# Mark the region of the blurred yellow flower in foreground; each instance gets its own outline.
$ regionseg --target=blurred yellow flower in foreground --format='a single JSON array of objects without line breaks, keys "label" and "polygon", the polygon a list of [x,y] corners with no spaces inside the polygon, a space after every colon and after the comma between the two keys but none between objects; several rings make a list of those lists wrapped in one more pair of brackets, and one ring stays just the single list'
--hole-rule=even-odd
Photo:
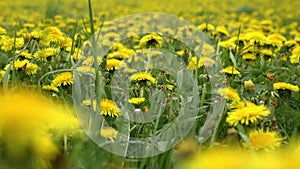
[{"label": "blurred yellow flower in foreground", "polygon": [[38,161],[39,168],[49,168],[50,160],[54,159],[59,152],[59,148],[53,141],[54,137],[50,137],[59,133],[69,135],[80,129],[80,125],[79,122],[72,113],[72,109],[66,109],[67,106],[55,103],[54,100],[42,95],[40,92],[34,90],[24,89],[16,89],[13,91],[6,91],[4,95],[0,90],[1,95],[0,98],[0,137],[1,143],[5,148],[5,154],[9,157],[15,159],[30,159]]},{"label": "blurred yellow flower in foreground", "polygon": [[100,135],[103,137],[111,140],[111,142],[114,142],[114,140],[116,137],[118,133],[118,131],[111,127],[105,127],[100,130]]}]

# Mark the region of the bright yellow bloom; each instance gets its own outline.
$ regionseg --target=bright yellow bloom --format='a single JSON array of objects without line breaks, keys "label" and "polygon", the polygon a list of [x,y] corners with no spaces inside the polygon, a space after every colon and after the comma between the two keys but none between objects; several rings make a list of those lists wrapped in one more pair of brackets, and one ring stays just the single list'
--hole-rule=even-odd
[{"label": "bright yellow bloom", "polygon": [[208,23],[203,23],[199,25],[198,28],[199,29],[203,31],[204,30],[211,31],[215,29],[215,28],[212,24]]},{"label": "bright yellow bloom", "polygon": [[46,41],[51,42],[59,42],[59,39],[60,41],[63,37],[63,34],[59,28],[55,27],[47,27],[47,28],[43,30],[43,35],[45,35],[45,37]]},{"label": "bright yellow bloom", "polygon": [[290,62],[293,63],[299,63],[300,59],[300,46],[298,46],[294,48],[292,52],[292,55],[290,57]]},{"label": "bright yellow bloom", "polygon": [[223,73],[232,74],[236,75],[240,75],[240,72],[232,66],[229,66],[223,69],[222,70]]},{"label": "bright yellow bloom", "polygon": [[60,73],[54,78],[56,79],[52,80],[53,85],[58,87],[62,85],[64,86],[69,85],[71,85],[73,82],[72,76],[72,72],[62,72],[64,73]]},{"label": "bright yellow bloom", "polygon": [[248,104],[247,106],[240,108],[234,110],[230,112],[228,112],[228,117],[226,118],[226,122],[233,126],[235,126],[239,123],[247,125],[248,125],[250,121],[251,123],[255,122],[260,118],[268,116],[270,113],[270,111],[263,105],[258,106],[253,104]]},{"label": "bright yellow bloom", "polygon": [[252,53],[244,53],[243,55],[242,53],[242,58],[246,60],[256,60],[256,56]]},{"label": "bright yellow bloom", "polygon": [[55,56],[59,53],[59,49],[53,48],[44,48],[46,49],[39,50],[34,53],[34,57],[41,60],[46,61],[51,57]]},{"label": "bright yellow bloom", "polygon": [[267,39],[265,35],[261,32],[255,31],[257,32],[250,32],[246,34],[247,37],[249,41],[253,43],[255,42],[261,44],[261,45],[266,43]]},{"label": "bright yellow bloom", "polygon": [[16,49],[19,49],[24,46],[24,39],[22,38],[9,38],[5,40],[2,45],[1,49],[6,52],[8,52],[12,50],[15,44]]},{"label": "bright yellow bloom", "polygon": [[2,70],[0,72],[0,84],[2,82],[5,75],[6,71]]},{"label": "bright yellow bloom", "polygon": [[111,127],[103,127],[105,128],[101,128],[100,133],[101,136],[107,139],[110,139],[112,143],[113,141],[114,143],[114,139],[117,137],[118,131]]},{"label": "bright yellow bloom", "polygon": [[36,74],[39,69],[40,69],[38,65],[37,65],[33,63],[29,62],[26,64],[25,73],[28,75],[32,75]]},{"label": "bright yellow bloom", "polygon": [[300,91],[299,90],[299,87],[297,85],[293,85],[289,83],[283,82],[276,82],[278,83],[274,83],[273,86],[274,90],[290,90],[296,92]]},{"label": "bright yellow bloom", "polygon": [[227,41],[222,41],[218,43],[218,45],[225,48],[229,48],[229,46],[232,50],[233,49],[236,47],[236,43],[235,45],[234,41],[226,40]]},{"label": "bright yellow bloom", "polygon": [[59,89],[55,86],[53,84],[51,85],[45,85],[41,88],[44,90],[56,92],[58,93],[59,91]]},{"label": "bright yellow bloom", "polygon": [[158,48],[162,47],[163,39],[162,37],[157,34],[157,33],[154,32],[148,35],[143,36],[140,41],[140,46],[148,48],[151,47]]},{"label": "bright yellow bloom", "polygon": [[121,112],[114,101],[107,99],[102,99],[100,103],[100,114],[104,115],[105,116],[107,115],[113,117],[117,117],[121,115],[120,112],[121,114]]},{"label": "bright yellow bloom", "polygon": [[[214,60],[209,57],[200,57],[200,59],[198,61],[198,68],[199,68],[206,64],[212,64],[212,65],[216,63]],[[192,70],[195,70],[196,68],[196,63],[197,59],[196,57],[192,57],[188,65],[188,68]]]},{"label": "bright yellow bloom", "polygon": [[143,103],[145,100],[145,98],[141,97],[143,98],[132,98],[128,100],[129,103],[138,105],[139,104]]},{"label": "bright yellow bloom", "polygon": [[230,108],[232,109],[236,109],[243,108],[247,106],[255,106],[255,104],[250,101],[247,100],[246,102],[243,101],[233,102],[230,104]]},{"label": "bright yellow bloom", "polygon": [[25,65],[28,65],[26,64],[30,62],[26,59],[24,60],[18,60],[20,59],[14,61],[14,65],[13,69],[17,70],[20,69],[25,68]]},{"label": "bright yellow bloom", "polygon": [[150,74],[146,72],[139,72],[135,74],[130,77],[130,80],[133,81],[148,81],[152,83],[152,84],[156,84],[157,82],[157,80]]},{"label": "bright yellow bloom", "polygon": [[248,90],[250,90],[254,89],[254,83],[250,80],[246,81],[244,83],[244,88]]},{"label": "bright yellow bloom", "polygon": [[124,62],[116,59],[108,59],[106,62],[106,68],[104,68],[108,71],[112,70],[116,70],[120,68],[121,66],[122,68],[125,64]]},{"label": "bright yellow bloom", "polygon": [[236,102],[240,100],[241,100],[237,91],[229,87],[225,87],[227,88],[222,88],[218,89],[218,93],[226,99],[231,101]]},{"label": "bright yellow bloom", "polygon": [[[263,131],[263,129],[258,129],[260,130],[255,130],[250,132],[249,136],[249,140],[253,149],[258,150],[264,149],[265,151],[274,150],[280,146],[282,141],[282,139],[278,132],[274,131]],[[246,145],[245,143],[244,145]]]}]

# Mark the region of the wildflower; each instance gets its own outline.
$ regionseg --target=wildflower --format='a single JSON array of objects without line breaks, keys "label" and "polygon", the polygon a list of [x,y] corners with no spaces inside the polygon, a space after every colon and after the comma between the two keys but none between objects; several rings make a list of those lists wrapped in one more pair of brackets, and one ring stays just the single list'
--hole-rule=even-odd
[{"label": "wildflower", "polygon": [[254,32],[250,32],[246,34],[247,37],[249,41],[253,43],[255,42],[261,44],[261,45],[266,43],[267,39],[263,33],[261,32],[256,31]]},{"label": "wildflower", "polygon": [[143,103],[145,100],[145,98],[143,97],[141,98],[132,98],[128,100],[129,103],[138,105],[139,104]]},{"label": "wildflower", "polygon": [[218,93],[225,98],[225,99],[230,100],[234,102],[239,101],[240,99],[240,98],[237,91],[229,87],[225,87],[227,88],[222,88],[218,89]]},{"label": "wildflower", "polygon": [[60,47],[65,49],[66,51],[70,52],[71,50],[72,43],[72,39],[70,38],[61,38],[59,41],[59,43]]},{"label": "wildflower", "polygon": [[35,63],[28,62],[26,65],[25,69],[25,73],[28,75],[32,75],[36,74],[39,69],[40,69],[38,65],[34,64]]},{"label": "wildflower", "polygon": [[[207,63],[207,64],[211,63],[209,64],[215,64],[216,62],[212,59],[209,57],[200,57],[199,61],[198,62],[198,68],[202,67],[203,65]],[[196,62],[197,58],[196,57],[192,57],[188,65],[188,68],[192,70],[195,70],[196,68]]]},{"label": "wildflower", "polygon": [[296,47],[295,47],[292,52],[292,55],[290,57],[290,62],[293,63],[299,63],[300,57],[300,46]]},{"label": "wildflower", "polygon": [[112,143],[113,141],[114,143],[114,140],[116,137],[118,133],[118,131],[111,127],[103,127],[105,128],[101,128],[100,133],[101,136],[107,139],[110,139]]},{"label": "wildflower", "polygon": [[82,104],[88,106],[93,106],[93,110],[96,111],[96,106],[97,106],[95,98],[92,102],[91,99],[85,99],[87,100],[83,100]]},{"label": "wildflower", "polygon": [[42,36],[43,35],[42,31],[32,31],[30,34],[32,38],[36,39],[40,39]]},{"label": "wildflower", "polygon": [[41,88],[44,90],[51,91],[58,93],[59,91],[59,89],[55,86],[52,84],[50,85],[45,85]]},{"label": "wildflower", "polygon": [[244,82],[244,87],[246,90],[250,90],[254,89],[254,83],[250,80]]},{"label": "wildflower", "polygon": [[105,115],[103,116],[109,115],[107,116],[115,117],[115,116],[117,117],[121,115],[120,113],[121,113],[115,102],[111,100],[107,99],[102,99],[100,103],[100,114]]},{"label": "wildflower", "polygon": [[6,30],[2,27],[0,25],[0,35],[2,35],[6,34]]},{"label": "wildflower", "polygon": [[19,60],[15,60],[14,63],[14,67],[12,67],[16,70],[20,69],[25,68],[26,64],[30,62],[29,61],[25,59],[26,60],[22,60],[18,59]]},{"label": "wildflower", "polygon": [[242,58],[246,60],[256,60],[256,56],[252,53],[244,53],[243,55],[242,53]]},{"label": "wildflower", "polygon": [[153,84],[156,84],[157,82],[157,80],[150,74],[146,72],[139,72],[135,74],[130,77],[130,80],[133,81],[148,81]]},{"label": "wildflower", "polygon": [[166,85],[167,89],[171,91],[172,90],[174,89],[174,85]]},{"label": "wildflower", "polygon": [[255,104],[250,101],[247,100],[246,102],[242,101],[234,102],[231,103],[230,106],[231,109],[235,109],[242,108],[248,106],[255,106]]},{"label": "wildflower", "polygon": [[106,62],[106,68],[104,68],[108,71],[112,70],[116,70],[120,68],[121,67],[123,67],[125,63],[122,61],[115,59],[108,59]]},{"label": "wildflower", "polygon": [[227,40],[226,41],[222,41],[218,43],[218,45],[225,48],[229,48],[233,49],[237,46],[236,45],[233,41]]},{"label": "wildflower", "polygon": [[202,23],[204,24],[200,24],[197,28],[203,31],[204,30],[211,31],[215,29],[215,28],[212,24],[208,23]]},{"label": "wildflower", "polygon": [[232,66],[229,66],[223,69],[222,70],[223,73],[232,74],[236,75],[240,75],[240,72]]},{"label": "wildflower", "polygon": [[[249,140],[253,149],[258,150],[266,150],[264,151],[274,150],[280,146],[282,141],[282,139],[278,132],[274,131],[263,131],[263,129],[258,129],[260,130],[255,130],[250,132],[249,136]],[[246,145],[245,142],[244,145]]]},{"label": "wildflower", "polygon": [[59,52],[59,50],[55,48],[44,48],[46,49],[39,50],[34,53],[34,57],[41,60],[46,61],[51,57],[56,56]]},{"label": "wildflower", "polygon": [[216,28],[216,32],[219,33],[220,33],[226,36],[229,36],[229,33],[226,27],[224,26],[217,26]]},{"label": "wildflower", "polygon": [[49,42],[57,42],[63,38],[63,34],[59,28],[55,27],[47,27],[47,28],[43,30],[43,34],[45,35],[45,40]]},{"label": "wildflower", "polygon": [[22,38],[9,38],[5,40],[4,41],[1,48],[3,51],[8,52],[12,50],[15,45],[16,50],[17,49],[19,49],[24,46],[24,39]]},{"label": "wildflower", "polygon": [[62,85],[64,85],[62,86],[71,85],[73,83],[72,74],[71,72],[62,72],[64,73],[59,73],[52,82],[54,86],[58,87]]},{"label": "wildflower", "polygon": [[226,122],[233,126],[235,126],[239,123],[247,125],[248,125],[250,121],[251,123],[255,122],[260,118],[268,116],[270,113],[270,111],[263,105],[258,106],[253,104],[249,104],[244,107],[236,109],[228,113],[228,117],[226,118]]},{"label": "wildflower", "polygon": [[283,82],[276,82],[278,83],[274,83],[273,86],[274,90],[290,90],[296,92],[300,91],[299,90],[299,87],[297,85],[293,85],[289,83]]},{"label": "wildflower", "polygon": [[0,83],[3,81],[6,71],[2,70],[0,70]]},{"label": "wildflower", "polygon": [[158,34],[154,32],[155,33],[152,33],[148,35],[143,36],[140,41],[140,46],[144,47],[149,48],[149,47],[158,48],[162,47],[163,39],[163,38],[158,35]]}]

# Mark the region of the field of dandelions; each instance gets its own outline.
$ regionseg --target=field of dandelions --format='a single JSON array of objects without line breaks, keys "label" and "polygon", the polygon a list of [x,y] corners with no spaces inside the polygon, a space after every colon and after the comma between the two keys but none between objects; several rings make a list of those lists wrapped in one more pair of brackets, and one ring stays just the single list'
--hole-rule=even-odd
[{"label": "field of dandelions", "polygon": [[[0,4],[1,9],[0,24],[0,169],[74,169],[158,169],[183,168],[198,169],[235,168],[298,168],[300,156],[300,97],[299,93],[300,79],[300,1],[290,0],[237,1],[231,0],[188,0],[154,1],[115,0],[107,1],[93,0],[89,1],[63,0],[32,1],[2,0]],[[102,77],[99,90],[102,94],[101,98],[83,98],[77,104],[96,112],[94,118],[102,117],[111,125],[99,127],[98,136],[113,145],[122,129],[115,124],[124,116],[119,103],[115,101],[112,92],[114,72],[121,71],[128,74],[130,85],[127,103],[133,107],[132,113],[146,114],[155,106],[150,98],[152,90],[160,90],[164,95],[164,109],[156,121],[144,123],[131,122],[128,136],[139,138],[150,137],[160,132],[180,115],[178,108],[184,101],[178,93],[180,86],[177,82],[188,81],[184,76],[180,81],[166,70],[155,69],[155,65],[148,65],[142,72],[129,66],[133,61],[159,57],[162,52],[148,49],[170,49],[174,57],[180,58],[197,81],[197,94],[200,98],[198,107],[195,114],[193,127],[181,142],[164,153],[144,158],[133,158],[116,155],[100,147],[88,137],[79,120],[74,107],[74,80],[86,74]],[[140,35],[134,34],[137,28],[136,20],[146,20],[150,18],[133,18],[126,23],[115,25],[111,24],[113,20],[139,12],[159,12],[168,13],[186,19],[207,37],[207,42],[193,49],[171,38],[162,37],[162,32],[151,32]],[[96,56],[84,48],[90,45],[90,39],[95,32],[101,28],[107,38],[119,42],[112,44],[108,41],[104,43],[111,48],[106,56]],[[120,39],[118,29],[127,26],[133,31],[126,32],[127,39]],[[224,100],[224,106],[211,112],[212,103]],[[213,92],[213,79],[219,78],[220,87]],[[180,27],[178,32],[183,35],[190,28]],[[194,51],[201,48],[201,56],[197,57]],[[174,30],[162,29],[163,33],[169,33]],[[74,78],[75,72],[82,72]],[[208,73],[213,69],[214,73]]]}]

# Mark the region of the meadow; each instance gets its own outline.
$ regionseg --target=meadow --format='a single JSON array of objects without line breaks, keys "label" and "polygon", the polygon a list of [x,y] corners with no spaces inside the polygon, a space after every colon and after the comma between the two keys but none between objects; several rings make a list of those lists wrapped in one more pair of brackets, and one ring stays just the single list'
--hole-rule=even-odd
[{"label": "meadow", "polygon": [[300,157],[300,107],[299,103],[300,69],[300,1],[290,0],[239,0],[208,0],[134,1],[110,0],[106,1],[94,0],[79,1],[71,0],[20,1],[16,0],[1,0],[0,26],[0,169],[72,169],[172,169],[190,168],[194,169],[239,168],[268,168],[272,169],[297,168]]}]

